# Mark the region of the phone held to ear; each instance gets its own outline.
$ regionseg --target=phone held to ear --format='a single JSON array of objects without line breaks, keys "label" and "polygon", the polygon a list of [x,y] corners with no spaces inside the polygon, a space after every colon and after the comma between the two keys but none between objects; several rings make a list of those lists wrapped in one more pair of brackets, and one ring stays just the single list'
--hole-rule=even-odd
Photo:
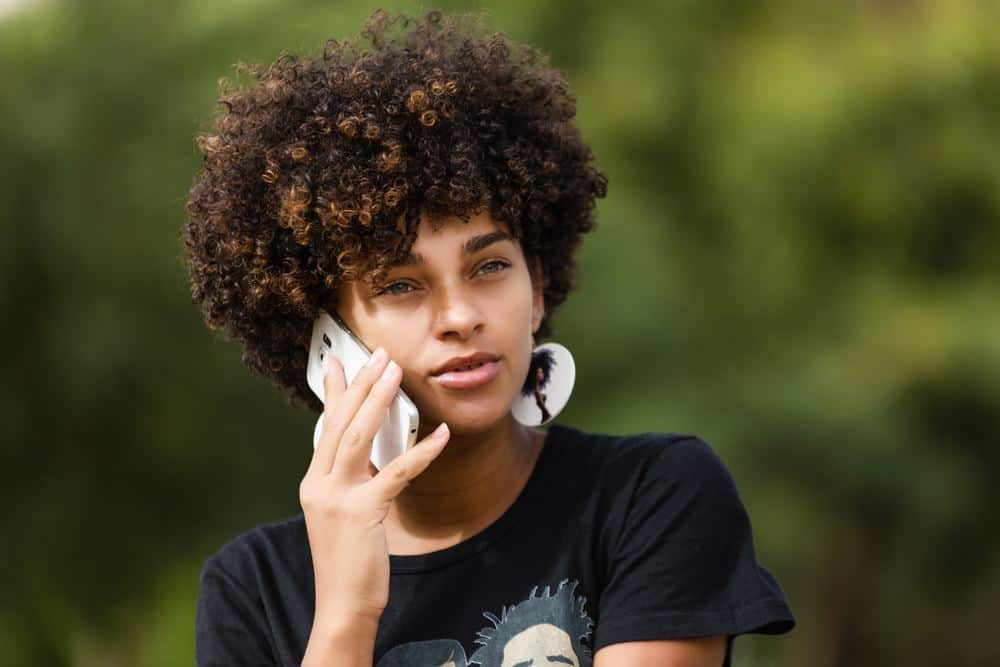
[{"label": "phone held to ear", "polygon": [[[306,374],[308,385],[320,400],[325,402],[323,362],[327,354],[332,354],[339,360],[344,369],[345,377],[348,386],[372,354],[336,313],[332,315],[321,309],[313,327]],[[416,443],[419,420],[418,412],[413,402],[400,387],[394,400],[387,410],[382,424],[373,440],[371,462],[379,470]],[[323,424],[323,416],[321,414],[314,430],[313,447],[317,447]]]}]

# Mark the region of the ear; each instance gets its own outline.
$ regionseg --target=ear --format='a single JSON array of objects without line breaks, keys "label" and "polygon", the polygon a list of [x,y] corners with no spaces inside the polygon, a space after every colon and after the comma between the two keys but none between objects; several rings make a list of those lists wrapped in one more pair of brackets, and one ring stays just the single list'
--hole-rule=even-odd
[{"label": "ear", "polygon": [[545,308],[543,292],[544,288],[544,274],[542,269],[540,260],[536,258],[531,269],[531,281],[533,297],[532,300],[532,311],[531,328],[532,334],[536,333],[545,315]]}]

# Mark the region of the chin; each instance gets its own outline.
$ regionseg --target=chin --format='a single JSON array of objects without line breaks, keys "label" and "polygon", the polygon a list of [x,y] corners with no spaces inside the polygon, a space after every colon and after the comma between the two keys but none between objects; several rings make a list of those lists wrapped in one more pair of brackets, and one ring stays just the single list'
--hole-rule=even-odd
[{"label": "chin", "polygon": [[475,400],[457,400],[447,401],[443,406],[440,400],[435,401],[433,408],[423,409],[418,405],[421,423],[431,430],[443,421],[447,423],[452,434],[465,434],[482,432],[497,427],[510,413],[511,401],[503,401],[494,396],[482,396]]},{"label": "chin", "polygon": [[505,370],[501,365],[501,373],[490,383],[481,387],[469,389],[448,389],[436,384],[434,380],[428,379],[429,385],[419,398],[410,393],[410,398],[416,403],[421,423],[431,430],[442,422],[446,422],[452,434],[467,433],[477,433],[497,427],[507,417],[520,389],[520,385],[515,386],[510,377],[503,372]]}]

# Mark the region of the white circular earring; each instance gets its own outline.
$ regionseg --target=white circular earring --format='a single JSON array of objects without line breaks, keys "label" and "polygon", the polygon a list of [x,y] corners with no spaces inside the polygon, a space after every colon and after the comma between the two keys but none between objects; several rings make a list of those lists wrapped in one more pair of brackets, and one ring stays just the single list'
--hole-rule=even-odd
[{"label": "white circular earring", "polygon": [[538,426],[546,423],[555,418],[568,402],[575,380],[575,365],[573,357],[567,348],[557,343],[549,342],[538,346],[533,350],[529,370],[520,393],[513,406],[512,413],[516,421],[527,426]]}]

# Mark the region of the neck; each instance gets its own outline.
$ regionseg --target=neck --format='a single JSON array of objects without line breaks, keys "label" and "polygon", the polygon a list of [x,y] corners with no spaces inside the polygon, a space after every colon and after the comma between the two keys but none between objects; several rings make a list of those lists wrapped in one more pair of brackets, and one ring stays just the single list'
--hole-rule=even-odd
[{"label": "neck", "polygon": [[519,495],[533,469],[545,437],[545,432],[521,425],[509,414],[498,425],[486,431],[473,433],[454,432],[444,449],[426,470],[410,483],[394,500],[385,521],[387,533],[394,552],[422,551],[419,541],[453,543],[478,532],[500,517]]}]

